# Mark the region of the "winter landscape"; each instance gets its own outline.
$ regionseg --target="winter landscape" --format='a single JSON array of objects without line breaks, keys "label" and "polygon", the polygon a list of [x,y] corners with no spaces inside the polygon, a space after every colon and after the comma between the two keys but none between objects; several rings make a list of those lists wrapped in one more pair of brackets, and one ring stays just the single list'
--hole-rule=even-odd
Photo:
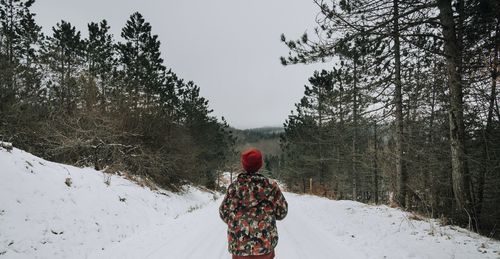
[{"label": "winter landscape", "polygon": [[62,258],[199,259],[366,259],[472,259],[489,258],[500,259],[500,103],[500,0],[239,0],[142,1],[132,0],[0,0],[0,259]]}]

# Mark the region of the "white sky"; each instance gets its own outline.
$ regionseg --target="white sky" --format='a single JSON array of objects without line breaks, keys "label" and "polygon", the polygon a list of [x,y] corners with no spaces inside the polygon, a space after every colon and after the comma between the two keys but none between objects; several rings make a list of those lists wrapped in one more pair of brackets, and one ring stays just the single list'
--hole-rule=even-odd
[{"label": "white sky", "polygon": [[297,39],[306,31],[313,32],[315,16],[318,8],[309,0],[141,0],[37,0],[34,7],[37,21],[43,27],[46,34],[51,34],[51,27],[62,19],[70,22],[86,35],[86,23],[107,19],[116,40],[120,40],[120,31],[132,12],[139,11],[152,26],[154,34],[158,35],[162,45],[162,53],[167,66],[185,80],[191,80],[200,86],[202,95],[208,99],[215,115],[219,117],[224,116],[230,125],[240,129],[267,126],[280,126],[303,95],[303,87],[315,69],[330,68],[332,64],[298,65],[283,67],[279,60],[279,56],[287,56],[289,49],[279,40],[282,32],[290,39]]}]

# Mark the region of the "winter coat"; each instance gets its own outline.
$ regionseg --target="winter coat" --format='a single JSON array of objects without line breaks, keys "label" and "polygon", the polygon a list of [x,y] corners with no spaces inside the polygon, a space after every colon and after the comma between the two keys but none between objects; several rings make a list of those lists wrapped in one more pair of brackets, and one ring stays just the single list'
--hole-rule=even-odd
[{"label": "winter coat", "polygon": [[282,220],[287,214],[288,205],[281,191],[276,183],[271,183],[267,178],[260,174],[256,173],[240,173],[237,178],[228,188],[227,193],[219,209],[219,214],[222,219],[228,226],[228,236],[229,252],[234,255],[243,256],[271,254],[278,243],[278,234],[276,226],[276,220]]}]

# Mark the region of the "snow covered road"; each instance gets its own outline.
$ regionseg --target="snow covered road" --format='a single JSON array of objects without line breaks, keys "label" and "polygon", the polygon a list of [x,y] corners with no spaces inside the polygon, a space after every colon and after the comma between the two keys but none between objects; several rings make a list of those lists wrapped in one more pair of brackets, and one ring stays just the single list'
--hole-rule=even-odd
[{"label": "snow covered road", "polygon": [[[491,242],[487,239],[471,233],[438,226],[431,222],[409,220],[404,212],[383,206],[371,206],[349,201],[332,201],[316,197],[284,193],[289,203],[289,213],[286,219],[278,223],[280,239],[276,252],[276,259],[308,259],[359,258],[500,258],[499,242]],[[163,258],[208,259],[231,258],[227,251],[226,234],[226,227],[217,215],[220,199],[202,208],[195,210],[180,217],[169,223],[149,231],[138,234],[115,245],[95,254],[89,258],[137,258],[158,259]]]},{"label": "snow covered road", "polygon": [[[218,206],[221,199],[205,207],[189,213],[166,225],[136,236],[94,255],[90,258],[145,258],[149,259],[162,258],[197,258],[201,259],[210,258],[230,258],[227,248],[226,233],[226,227],[218,216]],[[309,258],[364,258],[363,255],[341,244],[337,237],[330,235],[311,221],[307,220],[305,212],[299,208],[294,207],[298,204],[294,201],[300,197],[287,192],[287,196],[290,200],[290,213],[286,220],[277,223],[280,234],[280,240],[276,253],[278,258],[300,259]]]}]

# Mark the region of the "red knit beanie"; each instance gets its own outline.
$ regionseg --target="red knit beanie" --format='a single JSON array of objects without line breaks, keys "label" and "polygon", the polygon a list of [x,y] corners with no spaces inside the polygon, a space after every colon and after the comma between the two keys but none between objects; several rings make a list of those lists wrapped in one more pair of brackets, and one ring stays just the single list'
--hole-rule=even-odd
[{"label": "red knit beanie", "polygon": [[261,167],[263,162],[262,161],[262,155],[260,151],[254,148],[250,148],[242,153],[241,158],[242,165],[245,171],[249,173],[253,173],[258,171]]}]

